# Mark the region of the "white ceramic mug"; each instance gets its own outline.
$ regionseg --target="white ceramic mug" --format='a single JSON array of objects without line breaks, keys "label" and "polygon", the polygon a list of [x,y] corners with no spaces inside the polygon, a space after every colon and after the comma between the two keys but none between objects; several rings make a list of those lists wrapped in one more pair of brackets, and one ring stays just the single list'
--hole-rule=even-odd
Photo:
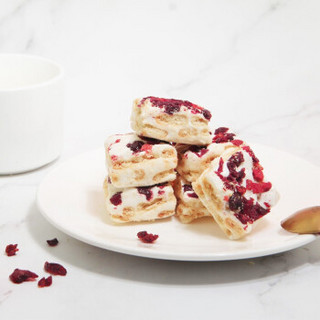
[{"label": "white ceramic mug", "polygon": [[59,157],[62,146],[63,120],[63,81],[64,73],[62,67],[51,60],[35,56],[19,54],[0,54],[0,174],[8,174],[19,173],[35,169],[49,163]]}]

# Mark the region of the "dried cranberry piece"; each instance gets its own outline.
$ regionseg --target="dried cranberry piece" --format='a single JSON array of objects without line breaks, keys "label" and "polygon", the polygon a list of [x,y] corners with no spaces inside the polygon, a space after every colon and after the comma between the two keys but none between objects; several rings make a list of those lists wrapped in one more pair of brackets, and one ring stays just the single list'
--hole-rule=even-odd
[{"label": "dried cranberry piece", "polygon": [[153,193],[150,187],[137,187],[138,193],[142,194],[146,196],[146,200],[149,201],[152,199],[153,195]]},{"label": "dried cranberry piece", "polygon": [[243,146],[242,149],[246,151],[251,157],[254,163],[258,163],[259,161],[259,160],[255,155],[252,149],[248,146]]},{"label": "dried cranberry piece", "polygon": [[51,286],[52,282],[52,276],[50,276],[46,278],[45,277],[41,278],[38,282],[38,287],[43,288],[41,287],[46,287]]},{"label": "dried cranberry piece", "polygon": [[229,199],[228,202],[230,210],[234,211],[241,210],[243,206],[243,201],[242,196],[238,193],[236,192],[235,191]]},{"label": "dried cranberry piece", "polygon": [[119,192],[115,193],[110,199],[110,201],[113,205],[117,206],[121,204],[122,202],[122,198],[121,193],[123,192]]},{"label": "dried cranberry piece", "polygon": [[57,246],[59,242],[57,238],[53,238],[55,239],[47,240],[48,245],[51,246]]},{"label": "dried cranberry piece", "polygon": [[261,206],[257,203],[254,204],[254,202],[252,198],[248,200],[247,199],[243,197],[243,207],[241,211],[237,213],[235,213],[235,215],[243,224],[252,223],[266,214],[270,211],[270,208],[266,209]]},{"label": "dried cranberry piece", "polygon": [[202,113],[205,119],[207,119],[209,121],[210,120],[212,116],[209,110],[205,109],[202,111]]},{"label": "dried cranberry piece", "polygon": [[19,284],[23,282],[30,281],[35,281],[35,280],[38,276],[38,275],[28,270],[24,270],[18,269],[16,268],[13,273],[9,276],[9,279],[14,283]]},{"label": "dried cranberry piece", "polygon": [[219,127],[221,128],[216,129],[214,133],[215,135],[212,140],[213,143],[225,143],[234,140],[235,133],[228,133],[229,128],[223,127]]},{"label": "dried cranberry piece", "polygon": [[151,243],[155,241],[160,236],[156,235],[152,234],[153,233],[149,233],[146,231],[141,231],[137,233],[137,236],[142,242],[147,243]]},{"label": "dried cranberry piece", "polygon": [[216,135],[221,133],[225,133],[230,129],[226,127],[220,127],[216,129],[214,133]]},{"label": "dried cranberry piece", "polygon": [[187,196],[191,198],[198,198],[198,195],[194,192],[190,193],[187,193]]},{"label": "dried cranberry piece", "polygon": [[244,162],[244,158],[242,153],[240,152],[236,152],[238,153],[233,154],[230,159],[229,158],[228,164],[232,164],[233,168],[235,165],[236,167],[240,166],[240,164]]},{"label": "dried cranberry piece", "polygon": [[148,231],[141,231],[137,233],[137,237],[140,239],[144,238],[148,233],[146,232]]},{"label": "dried cranberry piece", "polygon": [[243,179],[245,176],[245,169],[243,168],[239,171],[236,170],[236,169],[244,160],[243,154],[240,152],[238,152],[233,155],[232,156],[227,163],[227,166],[229,170],[229,174],[227,178],[228,181],[232,182],[236,182],[241,183]]},{"label": "dried cranberry piece", "polygon": [[56,263],[53,263],[45,262],[44,269],[47,272],[53,275],[58,275],[65,276],[67,274],[67,270],[61,265]]},{"label": "dried cranberry piece", "polygon": [[185,192],[189,191],[193,191],[192,185],[186,184],[184,185],[183,186],[183,191]]},{"label": "dried cranberry piece", "polygon": [[183,189],[184,193],[188,192],[187,195],[188,197],[193,198],[198,198],[198,196],[194,191],[191,185],[185,184],[184,186],[183,184]]},{"label": "dried cranberry piece", "polygon": [[196,154],[199,158],[201,157],[209,151],[206,146],[196,146],[194,145],[190,147],[189,150],[190,151]]},{"label": "dried cranberry piece", "polygon": [[137,140],[131,143],[129,143],[125,146],[127,147],[134,153],[140,152],[142,147],[144,144],[144,142],[140,140]]},{"label": "dried cranberry piece", "polygon": [[7,244],[5,251],[7,255],[8,256],[12,256],[16,255],[16,252],[20,250],[16,247],[19,245],[15,244],[9,244],[8,246]]},{"label": "dried cranberry piece", "polygon": [[143,98],[138,106],[139,107],[143,104],[145,100],[149,99],[152,106],[164,109],[164,112],[170,115],[171,115],[176,112],[179,112],[182,105],[188,109],[192,111],[191,112],[195,114],[199,113],[203,115],[203,117],[209,121],[210,120],[212,115],[211,115],[210,111],[190,102],[185,100],[171,99],[160,98],[149,96],[150,97]]}]

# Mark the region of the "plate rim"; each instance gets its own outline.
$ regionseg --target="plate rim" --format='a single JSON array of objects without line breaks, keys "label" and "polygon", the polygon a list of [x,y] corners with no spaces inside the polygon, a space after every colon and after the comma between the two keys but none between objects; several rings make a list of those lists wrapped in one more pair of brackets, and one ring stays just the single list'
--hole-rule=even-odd
[{"label": "plate rim", "polygon": [[[319,235],[309,234],[298,235],[290,240],[290,243],[284,242],[284,244],[276,247],[269,248],[253,253],[247,250],[238,252],[228,253],[176,253],[178,252],[171,253],[152,250],[151,251],[153,244],[144,244],[140,247],[128,247],[121,245],[114,245],[110,242],[104,243],[100,241],[96,241],[90,236],[83,236],[69,228],[66,228],[55,221],[43,206],[41,196],[46,180],[47,180],[63,167],[78,159],[94,153],[102,152],[103,148],[96,148],[76,155],[62,162],[45,175],[38,187],[36,197],[36,203],[39,210],[43,217],[51,224],[59,230],[72,237],[80,241],[99,248],[133,256],[156,259],[178,261],[192,261],[196,262],[207,261],[225,261],[238,260],[261,257],[284,252],[292,250],[305,245],[317,239]],[[260,144],[254,142],[254,145],[264,148],[268,148],[282,152],[304,161],[308,161],[287,152]],[[307,162],[311,165],[317,167],[313,163]]]}]

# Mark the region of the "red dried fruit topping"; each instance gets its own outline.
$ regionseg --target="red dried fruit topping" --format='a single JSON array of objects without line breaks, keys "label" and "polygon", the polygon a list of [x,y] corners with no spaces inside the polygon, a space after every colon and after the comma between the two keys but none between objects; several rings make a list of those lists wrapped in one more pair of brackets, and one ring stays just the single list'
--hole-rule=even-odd
[{"label": "red dried fruit topping", "polygon": [[38,275],[28,270],[15,269],[13,273],[9,276],[9,279],[14,283],[19,284],[23,282],[30,281],[35,281],[35,280],[38,276]]},{"label": "red dried fruit topping", "polygon": [[230,196],[229,203],[229,209],[235,212],[234,216],[244,224],[251,223],[252,223],[266,214],[270,211],[269,207],[266,208],[268,209],[263,208],[259,203],[254,203],[254,201],[251,197],[249,200],[244,197],[235,191],[231,197]]},{"label": "red dried fruit topping", "polygon": [[47,272],[53,275],[58,275],[65,276],[67,274],[67,270],[61,265],[56,263],[53,263],[45,262],[44,269]]},{"label": "red dried fruit topping", "polygon": [[219,127],[221,128],[216,129],[214,133],[214,136],[212,140],[213,143],[225,143],[234,140],[235,133],[228,133],[229,128],[223,127]]},{"label": "red dried fruit topping", "polygon": [[59,242],[57,238],[53,238],[55,239],[47,240],[48,245],[51,246],[57,246]]},{"label": "red dried fruit topping", "polygon": [[151,152],[152,148],[152,145],[150,144],[145,144],[141,147],[141,151],[150,152]]},{"label": "red dried fruit topping", "polygon": [[243,144],[243,141],[238,139],[230,141],[233,142],[231,143],[237,146],[239,146]]},{"label": "red dried fruit topping", "polygon": [[113,162],[117,161],[118,157],[116,155],[112,155],[111,158],[111,159]]},{"label": "red dried fruit topping", "polygon": [[142,194],[146,196],[146,200],[149,201],[151,200],[153,196],[153,191],[152,193],[151,187],[137,187],[138,193]]},{"label": "red dried fruit topping", "polygon": [[45,277],[41,278],[38,282],[38,287],[43,288],[41,287],[46,287],[51,286],[52,282],[52,276],[50,276],[46,278]]},{"label": "red dried fruit topping", "polygon": [[216,135],[222,133],[222,134],[227,132],[229,129],[230,128],[224,127],[220,127],[216,129],[214,133]]},{"label": "red dried fruit topping", "polygon": [[155,241],[160,236],[156,235],[152,234],[153,233],[149,233],[146,231],[142,231],[137,233],[137,237],[143,242],[146,243],[151,243]]},{"label": "red dried fruit topping", "polygon": [[8,256],[12,256],[16,255],[16,252],[20,250],[16,247],[19,245],[15,244],[9,244],[8,246],[7,244],[5,251],[7,255]]},{"label": "red dried fruit topping", "polygon": [[246,188],[243,186],[236,186],[236,189],[238,193],[242,195],[246,192]]},{"label": "red dried fruit topping", "polygon": [[158,195],[162,195],[166,192],[163,190],[159,190],[158,193]]},{"label": "red dried fruit topping", "polygon": [[184,193],[187,193],[187,196],[191,198],[198,198],[198,196],[194,191],[191,185],[185,184],[184,186],[183,184],[183,189]]},{"label": "red dried fruit topping", "polygon": [[266,209],[259,205],[259,203],[254,203],[253,199],[252,198],[248,200],[246,198],[242,197],[242,201],[243,203],[241,212],[235,213],[235,215],[243,224],[252,223],[263,216],[269,212],[270,212],[270,208]]},{"label": "red dried fruit topping", "polygon": [[252,159],[254,163],[258,163],[259,161],[259,160],[255,155],[252,149],[248,146],[242,146],[242,149],[246,151],[250,156]]},{"label": "red dried fruit topping", "polygon": [[183,186],[183,190],[184,192],[193,191],[192,185],[186,184],[184,185]]},{"label": "red dried fruit topping", "polygon": [[230,197],[228,202],[229,208],[230,210],[234,211],[241,210],[243,207],[243,200],[242,196],[239,193],[235,192],[234,192],[231,197]]},{"label": "red dried fruit topping", "polygon": [[196,154],[199,158],[201,157],[209,151],[206,146],[192,146],[189,148],[189,152],[190,151]]},{"label": "red dried fruit topping", "polygon": [[144,98],[143,98],[138,106],[140,107],[144,102],[145,100],[149,99],[150,102],[152,106],[164,109],[164,112],[171,115],[174,113],[179,112],[182,106],[186,107],[188,109],[194,114],[201,113],[205,119],[210,120],[212,115],[211,115],[210,111],[203,108],[197,105],[185,100],[169,99],[153,97],[146,97]]},{"label": "red dried fruit topping", "polygon": [[239,171],[236,170],[236,168],[240,166],[240,164],[244,162],[244,158],[242,153],[241,152],[237,152],[231,156],[227,163],[227,166],[229,170],[229,174],[227,178],[228,181],[232,182],[236,182],[241,183],[243,179],[245,176],[245,169],[243,168]]},{"label": "red dried fruit topping", "polygon": [[187,193],[187,196],[191,198],[198,198],[198,195],[194,192],[190,193]]},{"label": "red dried fruit topping", "polygon": [[220,158],[219,161],[219,166],[217,172],[218,173],[220,173],[221,174],[223,170],[224,161],[223,158]]},{"label": "red dried fruit topping", "polygon": [[259,182],[262,182],[264,178],[264,175],[262,169],[259,167],[255,168],[254,168],[252,173],[255,180]]},{"label": "red dried fruit topping", "polygon": [[129,143],[125,146],[127,147],[134,153],[140,152],[141,150],[141,148],[144,144],[144,142],[140,140],[137,140],[131,143]]},{"label": "red dried fruit topping", "polygon": [[246,182],[246,186],[247,190],[251,190],[254,194],[263,193],[269,191],[272,187],[272,186],[271,182],[264,182],[256,183],[248,179]]},{"label": "red dried fruit topping", "polygon": [[110,202],[115,206],[117,206],[121,204],[122,203],[122,199],[121,194],[123,192],[119,192],[115,193],[110,199]]},{"label": "red dried fruit topping", "polygon": [[122,140],[118,139],[117,140],[116,139],[114,143],[118,143]]}]

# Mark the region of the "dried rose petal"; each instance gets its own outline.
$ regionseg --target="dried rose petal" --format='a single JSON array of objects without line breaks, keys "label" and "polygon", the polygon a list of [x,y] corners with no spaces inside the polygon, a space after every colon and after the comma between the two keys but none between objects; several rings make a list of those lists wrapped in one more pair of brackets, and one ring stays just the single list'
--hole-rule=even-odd
[{"label": "dried rose petal", "polygon": [[5,251],[7,255],[8,256],[12,256],[16,255],[16,252],[20,250],[17,248],[17,244],[9,244],[8,246],[7,244]]},{"label": "dried rose petal", "polygon": [[147,243],[151,243],[155,241],[160,236],[152,234],[147,232],[148,231],[142,231],[137,233],[137,236],[142,242]]},{"label": "dried rose petal", "polygon": [[13,273],[9,276],[9,279],[14,283],[19,284],[26,281],[35,281],[35,280],[38,276],[38,275],[28,270],[25,270],[15,269]]},{"label": "dried rose petal", "polygon": [[45,262],[44,269],[47,272],[53,275],[58,275],[65,276],[67,274],[67,270],[61,265],[56,263],[53,263]]},{"label": "dried rose petal", "polygon": [[38,287],[43,288],[41,287],[46,287],[51,286],[52,282],[52,276],[50,276],[46,278],[45,277],[41,278],[38,282]]},{"label": "dried rose petal", "polygon": [[47,240],[48,245],[50,246],[54,246],[58,245],[59,241],[58,242],[57,238],[55,238],[51,240]]}]

